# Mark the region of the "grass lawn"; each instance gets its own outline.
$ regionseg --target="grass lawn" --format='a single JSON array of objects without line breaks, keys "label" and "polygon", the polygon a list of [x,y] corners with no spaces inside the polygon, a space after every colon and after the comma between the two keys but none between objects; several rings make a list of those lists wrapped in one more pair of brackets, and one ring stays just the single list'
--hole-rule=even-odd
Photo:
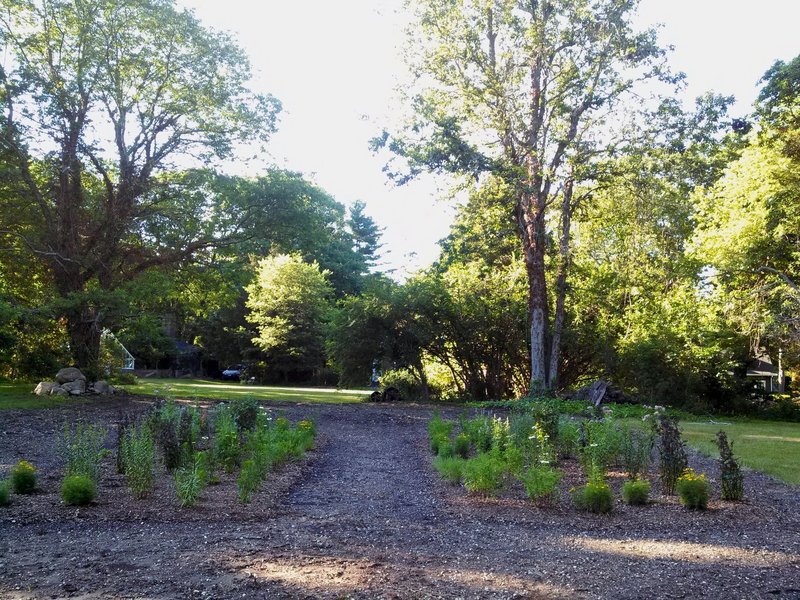
[{"label": "grass lawn", "polygon": [[356,403],[365,401],[372,391],[346,390],[338,390],[331,388],[299,388],[247,385],[242,383],[224,382],[194,379],[140,379],[137,385],[122,386],[131,393],[160,396],[168,395],[183,398],[198,398],[226,400],[244,396],[251,396],[264,401],[283,401],[333,403]]},{"label": "grass lawn", "polygon": [[686,421],[681,421],[679,425],[687,442],[704,454],[718,457],[715,435],[720,429],[725,430],[733,446],[734,455],[742,465],[769,474],[796,485],[800,484],[800,423],[734,419],[725,425]]},{"label": "grass lawn", "polygon": [[83,401],[73,396],[45,396],[43,397],[37,396],[32,393],[37,384],[33,383],[0,383],[0,410],[7,409],[32,409],[51,408],[66,404],[73,404],[82,402]]}]

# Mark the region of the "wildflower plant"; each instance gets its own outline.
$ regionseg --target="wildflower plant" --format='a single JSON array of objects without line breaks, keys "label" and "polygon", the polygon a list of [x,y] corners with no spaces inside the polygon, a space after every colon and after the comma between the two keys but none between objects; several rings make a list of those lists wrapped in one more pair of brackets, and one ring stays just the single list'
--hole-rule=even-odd
[{"label": "wildflower plant", "polygon": [[38,470],[34,465],[24,460],[20,460],[11,470],[10,477],[11,485],[15,493],[20,494],[32,494],[36,486],[36,474]]},{"label": "wildflower plant", "polygon": [[693,509],[703,509],[707,508],[709,496],[709,486],[705,474],[697,474],[692,468],[686,468],[678,479],[676,485],[677,490],[681,503],[688,508]]},{"label": "wildflower plant", "polygon": [[108,434],[107,429],[90,424],[79,422],[72,426],[65,423],[59,440],[58,449],[60,454],[66,463],[65,476],[80,475],[87,475],[94,483],[98,481],[101,462],[110,452],[103,447]]}]

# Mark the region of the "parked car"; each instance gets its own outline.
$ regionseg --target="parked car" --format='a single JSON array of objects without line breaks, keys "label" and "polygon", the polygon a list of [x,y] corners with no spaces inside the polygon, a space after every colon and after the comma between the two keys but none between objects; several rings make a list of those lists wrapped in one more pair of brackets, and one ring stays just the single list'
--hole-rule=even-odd
[{"label": "parked car", "polygon": [[222,372],[222,379],[230,381],[241,381],[244,375],[246,369],[245,365],[239,364],[231,366],[227,369]]}]

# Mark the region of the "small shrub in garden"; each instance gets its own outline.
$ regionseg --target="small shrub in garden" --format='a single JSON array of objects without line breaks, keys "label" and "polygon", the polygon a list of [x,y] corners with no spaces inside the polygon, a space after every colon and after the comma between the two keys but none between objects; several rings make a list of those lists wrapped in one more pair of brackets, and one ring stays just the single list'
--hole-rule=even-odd
[{"label": "small shrub in garden", "polygon": [[644,479],[632,479],[624,482],[622,492],[623,500],[627,503],[633,505],[644,505],[648,503],[651,489],[651,485],[649,481]]},{"label": "small shrub in garden", "polygon": [[457,484],[462,481],[464,468],[466,462],[465,459],[458,457],[445,457],[439,456],[433,460],[434,467],[439,473],[442,478],[452,483]]},{"label": "small shrub in garden", "polygon": [[495,416],[492,420],[491,424],[492,440],[492,451],[501,456],[505,453],[510,441],[510,433],[509,435],[510,426],[509,419]]},{"label": "small shrub in garden", "polygon": [[506,450],[505,454],[503,458],[507,472],[513,475],[518,476],[524,471],[526,459],[524,452],[519,448],[513,445],[509,445]]},{"label": "small shrub in garden", "polygon": [[464,433],[460,433],[455,439],[453,448],[455,455],[465,459],[469,457],[470,447],[470,439],[468,435]]},{"label": "small shrub in garden", "polygon": [[623,465],[627,474],[630,479],[636,479],[642,474],[646,473],[650,464],[652,450],[654,443],[654,437],[652,432],[638,427],[625,427],[623,431],[621,454]]},{"label": "small shrub in garden", "polygon": [[450,440],[445,438],[438,441],[437,448],[437,456],[449,458],[455,455],[453,445]]},{"label": "small shrub in garden", "polygon": [[251,458],[243,462],[239,476],[237,479],[237,487],[239,500],[244,504],[250,503],[252,496],[258,489],[262,480],[261,474],[258,469],[256,464]]},{"label": "small shrub in garden", "polygon": [[492,495],[501,487],[506,470],[504,462],[492,453],[486,453],[465,461],[463,473],[463,482],[466,489],[471,492],[488,495]]},{"label": "small shrub in garden", "polygon": [[578,425],[573,419],[566,417],[562,417],[558,423],[557,445],[558,455],[565,458],[575,456],[580,443],[580,431]]},{"label": "small shrub in garden", "polygon": [[469,436],[471,443],[475,448],[477,453],[483,453],[491,451],[492,441],[492,432],[490,420],[482,416],[466,421],[462,426],[462,431]]},{"label": "small shrub in garden", "polygon": [[231,412],[226,405],[221,404],[216,407],[214,450],[214,459],[229,472],[232,472],[239,463],[241,452],[238,428]]},{"label": "small shrub in garden", "polygon": [[662,489],[665,494],[674,494],[678,479],[688,466],[688,458],[685,445],[682,439],[675,419],[661,416],[659,426],[660,435],[659,442],[659,453],[660,457],[659,472]]},{"label": "small shrub in garden", "polygon": [[717,433],[717,440],[720,456],[721,480],[721,499],[729,501],[740,501],[744,498],[743,476],[740,467],[733,454],[731,445],[728,441],[727,436],[723,430]]},{"label": "small shrub in garden", "polygon": [[96,482],[99,477],[100,462],[110,453],[103,447],[109,431],[104,428],[88,424],[79,421],[74,427],[65,423],[59,445],[59,452],[66,463],[66,475],[85,475]]},{"label": "small shrub in garden", "polygon": [[0,506],[8,506],[11,502],[11,482],[8,480],[0,481]]},{"label": "small shrub in garden", "polygon": [[74,475],[69,475],[63,480],[61,490],[62,498],[67,505],[84,506],[90,504],[96,496],[96,484],[88,475],[82,474],[76,474]]},{"label": "small shrub in garden", "polygon": [[10,475],[11,484],[14,492],[18,494],[31,494],[35,490],[36,484],[36,478],[37,468],[27,461],[21,460],[17,465],[12,468]]},{"label": "small shrub in garden", "polygon": [[554,503],[558,496],[558,484],[561,478],[561,471],[548,465],[534,465],[525,472],[520,478],[525,487],[530,498],[535,501],[544,501],[550,503]]},{"label": "small shrub in garden", "polygon": [[688,508],[693,509],[706,509],[709,496],[709,488],[708,483],[704,474],[698,474],[692,469],[687,468],[677,480],[676,487],[681,503]]},{"label": "small shrub in garden", "polygon": [[579,509],[588,511],[594,513],[607,513],[612,511],[614,501],[612,491],[608,483],[602,480],[595,480],[587,482],[587,484],[573,491],[573,499],[575,504]]},{"label": "small shrub in garden", "polygon": [[438,455],[440,445],[444,442],[448,442],[455,424],[452,422],[443,420],[437,413],[428,424],[428,429],[430,445],[432,452]]},{"label": "small shrub in garden", "polygon": [[239,430],[248,431],[255,429],[258,413],[259,415],[260,406],[257,399],[251,396],[247,396],[234,398],[230,403],[230,409]]},{"label": "small shrub in garden", "polygon": [[587,474],[593,469],[600,469],[604,471],[617,460],[621,450],[623,441],[623,433],[614,421],[609,419],[604,421],[593,421],[585,423],[585,430],[586,442],[581,451],[581,461]]},{"label": "small shrub in garden", "polygon": [[177,469],[174,476],[176,494],[182,507],[190,507],[195,505],[199,499],[201,493],[207,482],[207,477],[205,453],[199,453],[195,455],[193,463],[189,466]]},{"label": "small shrub in garden", "polygon": [[155,482],[155,444],[151,428],[148,423],[142,423],[137,426],[128,426],[125,432],[124,437],[120,445],[121,459],[126,480],[134,498],[140,499],[144,497],[153,489]]}]

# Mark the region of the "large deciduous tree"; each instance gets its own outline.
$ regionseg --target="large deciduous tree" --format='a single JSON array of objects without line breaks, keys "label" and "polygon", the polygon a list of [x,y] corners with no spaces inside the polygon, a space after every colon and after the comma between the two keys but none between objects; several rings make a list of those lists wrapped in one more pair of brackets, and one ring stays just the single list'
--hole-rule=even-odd
[{"label": "large deciduous tree", "polygon": [[[103,308],[85,299],[89,289],[111,290],[146,269],[180,260],[200,249],[225,242],[238,232],[236,223],[220,231],[206,221],[207,205],[201,181],[163,175],[168,168],[229,156],[237,139],[265,140],[273,130],[279,104],[270,97],[253,95],[245,86],[250,74],[247,58],[228,36],[205,29],[190,12],[177,9],[172,0],[0,0],[0,42],[5,58],[0,68],[0,103],[3,109],[0,137],[4,168],[13,170],[16,183],[14,195],[3,195],[3,234],[14,237],[47,264],[63,304],[73,358],[80,367],[92,367],[97,361]],[[186,201],[185,191],[193,186],[194,196]]]},{"label": "large deciduous tree", "polygon": [[[410,64],[418,79],[409,97],[414,113],[413,121],[396,140],[385,134],[378,142],[410,160],[409,177],[424,169],[479,177],[488,172],[501,179],[509,189],[507,210],[513,215],[524,258],[528,282],[528,305],[530,320],[531,388],[549,390],[556,386],[565,308],[566,285],[570,256],[570,223],[580,196],[575,185],[591,175],[588,166],[606,149],[614,135],[616,113],[632,95],[637,80],[660,77],[663,52],[656,44],[654,31],[634,32],[630,22],[637,0],[416,0],[410,3],[417,15],[409,34]],[[545,265],[551,238],[557,240],[554,310],[550,310]],[[555,236],[548,228],[556,225]]]}]

